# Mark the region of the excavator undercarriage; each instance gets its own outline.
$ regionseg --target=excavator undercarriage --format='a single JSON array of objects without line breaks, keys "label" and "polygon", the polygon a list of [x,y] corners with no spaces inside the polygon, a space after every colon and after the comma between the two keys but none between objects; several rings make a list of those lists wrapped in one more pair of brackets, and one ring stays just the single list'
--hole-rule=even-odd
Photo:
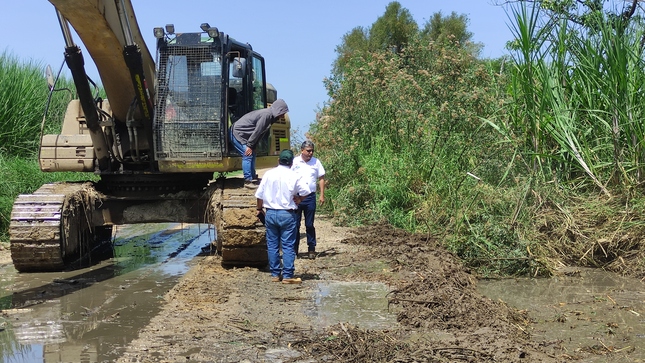
[{"label": "excavator undercarriage", "polygon": [[257,220],[253,190],[243,188],[243,178],[222,178],[206,183],[204,188],[177,190],[177,183],[109,182],[108,195],[101,191],[105,186],[104,182],[64,183],[52,183],[44,185],[32,194],[20,195],[14,203],[10,222],[11,252],[15,268],[19,271],[58,271],[92,262],[88,260],[99,251],[111,249],[112,225],[171,222],[190,223],[208,223],[215,227],[218,236],[210,248],[220,255],[222,265],[264,266],[267,262],[267,257],[264,226]]}]

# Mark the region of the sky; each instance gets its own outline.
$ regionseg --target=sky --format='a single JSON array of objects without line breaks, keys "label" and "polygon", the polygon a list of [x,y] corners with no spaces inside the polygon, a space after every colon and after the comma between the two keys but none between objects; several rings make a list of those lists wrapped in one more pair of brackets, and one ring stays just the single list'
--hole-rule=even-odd
[{"label": "sky", "polygon": [[[201,1],[131,0],[146,45],[154,58],[156,50],[152,28],[174,23],[176,32],[198,32],[200,24],[206,22],[239,41],[249,44],[265,58],[267,79],[278,90],[278,97],[284,99],[289,107],[292,126],[302,137],[314,120],[317,112],[328,100],[323,80],[331,74],[332,65],[337,56],[335,49],[342,41],[343,36],[358,26],[368,28],[383,14],[390,0],[327,0],[323,1],[289,0]],[[13,1],[3,0],[3,10],[0,14],[0,24],[10,30],[0,40],[0,52],[5,51],[25,62],[35,62],[44,66],[50,64],[56,73],[63,61],[64,41],[53,5],[46,0],[27,0]],[[508,17],[503,7],[493,5],[491,0],[399,0],[400,4],[409,11],[421,28],[434,13],[466,15],[469,20],[468,30],[473,33],[473,40],[484,45],[481,57],[494,58],[507,54],[503,47],[512,37]],[[92,64],[88,53],[84,52],[88,75],[99,82],[98,73]],[[84,50],[81,40],[73,33],[74,41]]]}]

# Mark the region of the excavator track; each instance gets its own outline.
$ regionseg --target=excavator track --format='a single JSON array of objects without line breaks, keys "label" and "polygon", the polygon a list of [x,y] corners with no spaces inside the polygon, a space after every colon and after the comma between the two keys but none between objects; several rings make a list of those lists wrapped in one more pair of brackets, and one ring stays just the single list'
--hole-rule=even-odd
[{"label": "excavator track", "polygon": [[[14,267],[21,272],[59,271],[72,267],[76,262],[91,256],[93,252],[110,243],[111,226],[92,226],[94,207],[101,199],[103,207],[110,201],[102,194],[98,193],[93,183],[53,183],[44,185],[32,194],[19,195],[14,203],[9,229],[11,245],[11,251]],[[208,212],[204,221],[212,224],[216,227],[217,237],[212,245],[221,258],[222,266],[265,266],[268,260],[264,225],[257,219],[255,190],[244,188],[242,178],[221,178],[210,184],[202,194],[203,206],[209,205],[206,209],[199,208]],[[200,204],[192,200],[185,203],[185,208],[193,208]]]},{"label": "excavator track", "polygon": [[92,183],[53,183],[44,185],[32,194],[19,195],[13,205],[9,230],[11,245],[11,253],[15,269],[19,271],[59,271],[65,268],[73,258],[81,257],[95,247],[93,244],[96,233],[90,225],[88,210],[93,190]]},{"label": "excavator track", "polygon": [[222,265],[229,266],[263,266],[267,264],[268,258],[266,245],[265,228],[257,218],[255,190],[244,188],[243,178],[221,178],[216,181],[215,191],[211,195],[211,208],[212,212],[211,222],[216,228],[217,233],[216,248],[222,259]]}]

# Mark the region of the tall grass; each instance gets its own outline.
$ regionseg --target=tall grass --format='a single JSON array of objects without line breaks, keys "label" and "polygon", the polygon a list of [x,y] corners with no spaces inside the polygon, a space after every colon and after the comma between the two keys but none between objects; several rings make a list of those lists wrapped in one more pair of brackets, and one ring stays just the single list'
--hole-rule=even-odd
[{"label": "tall grass", "polygon": [[625,189],[643,182],[643,161],[645,156],[643,148],[645,105],[642,101],[642,86],[645,82],[642,42],[643,29],[640,23],[605,17],[599,13],[591,27],[584,28],[563,18],[546,17],[537,5],[531,6],[524,3],[511,8],[516,39],[513,54],[514,65],[510,92],[514,106],[509,125],[521,149],[530,150],[535,173],[546,178],[574,183],[584,188],[592,186],[610,197],[612,188]]},{"label": "tall grass", "polygon": [[8,228],[13,202],[19,194],[33,192],[43,184],[55,181],[96,179],[93,175],[85,173],[44,173],[39,170],[37,155],[45,109],[48,111],[43,132],[59,132],[67,105],[72,96],[72,82],[64,78],[60,79],[56,89],[62,91],[50,93],[44,73],[44,68],[40,63],[32,61],[22,61],[6,52],[0,55],[0,241],[8,241]]},{"label": "tall grass", "polygon": [[[0,150],[6,154],[18,156],[32,156],[37,150],[43,117],[48,99],[49,90],[44,73],[44,67],[41,63],[34,61],[23,61],[5,50],[0,56]],[[53,92],[51,99],[51,103],[48,108],[48,119],[46,123],[47,131],[59,131],[67,103],[71,98],[71,81],[62,78],[57,88],[68,90],[64,92]]]},{"label": "tall grass", "polygon": [[93,175],[85,173],[59,172],[53,173],[44,173],[40,171],[38,163],[35,157],[28,158],[17,156],[10,156],[0,152],[0,241],[8,241],[8,229],[14,200],[20,194],[26,194],[31,193],[37,189],[43,184],[56,181],[78,181],[92,179],[96,179]]},{"label": "tall grass", "polygon": [[43,72],[43,68],[39,63],[33,62],[23,63],[9,53],[4,51],[0,56],[0,103],[0,148],[6,153],[25,156],[33,153],[37,145],[38,140],[35,136],[40,134],[40,120],[42,116],[48,91],[46,82]]},{"label": "tall grass", "polygon": [[528,218],[518,220],[521,233],[534,240],[532,252],[546,260],[623,270],[645,270],[641,265],[644,257],[642,239],[645,228],[645,216],[641,211],[643,197],[639,187],[643,181],[643,122],[645,105],[642,101],[642,86],[645,81],[642,41],[644,33],[641,19],[634,18],[631,22],[597,13],[586,27],[543,11],[536,2],[532,5],[523,2],[511,8],[512,28],[516,38],[513,43],[509,95],[514,102],[509,103],[507,122],[501,119],[489,122],[521,157],[513,170],[534,180],[523,204],[523,212]]}]

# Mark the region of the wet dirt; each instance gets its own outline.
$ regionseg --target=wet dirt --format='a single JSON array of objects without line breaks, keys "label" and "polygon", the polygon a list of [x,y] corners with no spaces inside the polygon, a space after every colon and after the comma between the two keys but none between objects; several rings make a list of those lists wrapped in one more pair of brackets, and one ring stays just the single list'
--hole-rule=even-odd
[{"label": "wet dirt", "polygon": [[142,225],[122,226],[116,229],[112,257],[96,263],[89,267],[62,272],[36,273],[17,273],[10,264],[0,265],[0,362],[27,362],[31,363],[52,362],[113,362],[121,355],[125,347],[161,308],[164,295],[196,261],[195,256],[201,252],[201,246],[211,241],[214,232],[199,225],[186,225],[165,223],[156,225]]},{"label": "wet dirt", "polygon": [[548,279],[519,278],[513,279],[483,280],[478,282],[478,290],[486,296],[507,302],[510,306],[527,310],[532,320],[528,330],[533,341],[540,342],[549,341],[556,342],[562,357],[579,358],[583,352],[594,353],[584,359],[585,362],[601,363],[612,362],[645,362],[645,356],[645,286],[641,280],[622,276],[599,269],[576,268]]},{"label": "wet dirt", "polygon": [[[268,270],[252,268],[223,268],[217,255],[200,257],[181,279],[158,300],[158,310],[146,326],[138,330],[137,337],[119,347],[119,362],[540,362],[593,361],[599,357],[611,357],[617,361],[632,361],[634,349],[624,349],[629,343],[607,347],[583,334],[565,336],[537,325],[541,317],[531,310],[521,310],[522,300],[509,305],[495,297],[487,298],[478,288],[480,282],[435,240],[425,235],[410,234],[384,225],[376,225],[353,229],[338,227],[322,215],[316,221],[319,254],[315,260],[296,259],[296,274],[304,280],[299,286],[272,282]],[[586,311],[585,316],[597,325],[615,329],[616,317],[608,314],[593,314],[595,301],[580,299],[573,309],[563,311],[570,323],[578,319],[574,311]],[[553,304],[564,301],[553,296]]]},{"label": "wet dirt", "polygon": [[[436,242],[422,235],[413,235],[385,226],[371,226],[352,230],[333,226],[329,220],[319,216],[316,221],[319,244],[318,257],[314,260],[296,259],[296,274],[304,279],[302,285],[288,285],[272,282],[268,271],[249,268],[225,269],[219,263],[218,256],[209,256],[192,269],[165,297],[165,304],[162,310],[128,347],[120,362],[412,362],[439,362],[454,361],[477,362],[553,362],[560,361],[550,348],[531,340],[526,327],[531,322],[526,312],[519,312],[500,302],[486,298],[476,291],[476,279],[450,254]],[[370,283],[388,287],[382,293],[386,309],[370,315],[394,314],[396,321],[385,327],[372,328],[361,324],[361,318],[346,316],[347,321],[331,320],[327,326],[311,314],[320,296],[321,286],[339,283]],[[360,304],[349,302],[342,309],[361,309]]]}]

